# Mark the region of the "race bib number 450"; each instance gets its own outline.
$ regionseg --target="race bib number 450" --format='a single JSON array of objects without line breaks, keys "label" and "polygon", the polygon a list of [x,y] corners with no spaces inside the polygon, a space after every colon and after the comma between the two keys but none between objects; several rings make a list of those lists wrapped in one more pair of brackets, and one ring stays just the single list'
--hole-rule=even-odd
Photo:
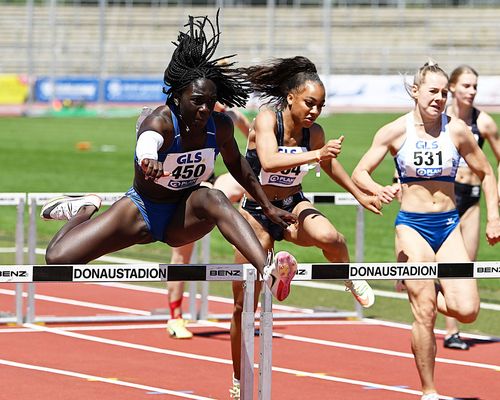
[{"label": "race bib number 450", "polygon": [[214,169],[215,152],[213,148],[207,148],[184,153],[176,153],[168,154],[163,165],[164,171],[169,172],[171,175],[157,179],[156,183],[165,187],[171,190],[182,190],[199,184],[208,179],[212,173]]}]

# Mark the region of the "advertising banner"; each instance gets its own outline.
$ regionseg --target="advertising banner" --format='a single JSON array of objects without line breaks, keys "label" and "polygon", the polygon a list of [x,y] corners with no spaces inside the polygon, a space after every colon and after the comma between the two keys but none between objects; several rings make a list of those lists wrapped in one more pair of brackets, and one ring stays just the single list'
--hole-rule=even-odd
[{"label": "advertising banner", "polygon": [[17,105],[25,103],[28,98],[29,92],[29,86],[27,78],[21,75],[11,74],[0,74],[0,105]]}]

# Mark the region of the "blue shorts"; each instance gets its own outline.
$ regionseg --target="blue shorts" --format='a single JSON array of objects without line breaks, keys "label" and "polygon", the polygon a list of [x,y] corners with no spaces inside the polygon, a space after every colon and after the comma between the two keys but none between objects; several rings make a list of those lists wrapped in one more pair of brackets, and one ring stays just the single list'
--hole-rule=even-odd
[{"label": "blue shorts", "polygon": [[132,187],[125,194],[125,196],[131,199],[138,208],[148,228],[155,240],[164,242],[164,237],[166,228],[170,222],[179,203],[157,203],[149,200],[142,196]]},{"label": "blue shorts", "polygon": [[395,226],[401,225],[405,225],[417,231],[429,244],[435,253],[438,251],[441,246],[451,233],[458,225],[460,221],[457,209],[454,209],[449,211],[436,213],[418,213],[402,211],[400,209],[395,221]]}]

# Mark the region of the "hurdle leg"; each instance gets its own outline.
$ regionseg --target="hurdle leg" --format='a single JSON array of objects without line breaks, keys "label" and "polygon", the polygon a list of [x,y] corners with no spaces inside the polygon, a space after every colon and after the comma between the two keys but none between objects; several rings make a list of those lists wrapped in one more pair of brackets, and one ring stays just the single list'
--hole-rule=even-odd
[{"label": "hurdle leg", "polygon": [[242,400],[249,400],[253,399],[254,374],[254,340],[255,324],[254,301],[254,296],[256,273],[255,269],[251,269],[247,271],[247,278],[244,282],[244,291],[245,289],[243,309],[241,319],[241,350],[240,395]]},{"label": "hurdle leg", "polygon": [[[198,286],[198,282],[194,281],[189,281],[189,308],[190,320],[194,321],[198,320],[198,315],[196,307],[196,301]],[[195,241],[193,251],[191,255],[190,262],[192,264],[198,264],[198,243]]]},{"label": "hurdle leg", "polygon": [[[16,264],[20,265],[24,264],[24,218],[25,200],[21,198],[18,200],[17,209],[16,236]],[[24,285],[21,283],[16,283],[15,300],[15,307],[16,321],[17,325],[23,325],[23,289]]]},{"label": "hurdle leg", "polygon": [[[28,262],[32,265],[36,264],[36,255],[37,233],[36,223],[37,213],[37,206],[36,199],[32,198],[29,205],[29,221],[28,244]],[[28,285],[28,291],[26,317],[26,322],[30,323],[34,323],[36,317],[35,308],[35,283],[31,282]]]},{"label": "hurdle leg", "polygon": [[[365,223],[365,219],[364,208],[360,205],[356,205],[356,221],[355,258],[356,263],[362,263],[364,260],[364,241]],[[358,318],[362,319],[364,315],[362,306],[356,301],[354,301],[356,313]]]},{"label": "hurdle leg", "polygon": [[273,323],[272,306],[272,295],[268,286],[264,284],[262,293],[261,302],[260,327],[259,331],[260,341],[259,376],[259,400],[271,400],[272,369],[272,327]]},{"label": "hurdle leg", "polygon": [[[209,312],[208,307],[209,283],[208,281],[201,281],[201,299],[199,313],[199,320],[207,320]],[[208,264],[210,263],[210,251],[211,233],[206,234],[201,241],[202,245],[202,257],[203,263]]]}]

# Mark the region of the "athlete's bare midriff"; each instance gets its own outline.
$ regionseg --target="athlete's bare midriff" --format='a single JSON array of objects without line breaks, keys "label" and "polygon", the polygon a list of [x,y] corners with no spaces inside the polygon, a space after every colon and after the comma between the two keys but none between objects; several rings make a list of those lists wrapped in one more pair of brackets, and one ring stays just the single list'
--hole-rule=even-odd
[{"label": "athlete's bare midriff", "polygon": [[452,182],[433,181],[425,182],[420,181],[413,183],[402,184],[402,193],[401,210],[409,212],[428,213],[446,212],[456,208],[455,204],[454,183]]},{"label": "athlete's bare midriff", "polygon": [[466,167],[460,167],[457,172],[456,178],[456,182],[464,184],[473,185],[480,185],[481,183],[480,179],[474,174],[470,168]]}]

